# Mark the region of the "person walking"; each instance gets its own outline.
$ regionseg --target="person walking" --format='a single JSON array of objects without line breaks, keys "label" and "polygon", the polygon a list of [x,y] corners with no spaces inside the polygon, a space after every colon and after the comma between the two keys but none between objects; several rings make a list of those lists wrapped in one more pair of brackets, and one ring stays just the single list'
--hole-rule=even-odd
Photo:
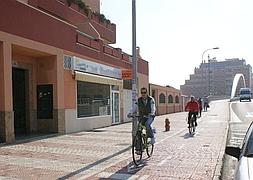
[{"label": "person walking", "polygon": [[204,99],[204,111],[207,111],[208,105],[208,98],[206,96]]},{"label": "person walking", "polygon": [[202,99],[200,98],[198,99],[199,107],[199,113],[198,111],[199,117],[201,117],[202,111]]}]

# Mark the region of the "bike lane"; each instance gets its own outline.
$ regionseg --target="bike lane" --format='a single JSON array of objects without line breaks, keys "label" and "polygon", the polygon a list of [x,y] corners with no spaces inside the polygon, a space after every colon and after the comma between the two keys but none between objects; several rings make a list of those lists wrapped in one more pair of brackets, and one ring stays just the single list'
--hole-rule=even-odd
[{"label": "bike lane", "polygon": [[[155,147],[153,156],[149,159],[144,156],[143,166],[137,168],[133,166],[131,155],[131,123],[127,123],[103,128],[88,132],[82,132],[59,136],[49,136],[22,142],[16,144],[0,146],[0,179],[212,179],[219,176],[226,139],[228,112],[227,106],[220,103],[211,104],[211,108],[208,112],[204,112],[198,121],[197,134],[193,137],[189,137],[186,121],[187,112],[178,113],[161,116],[156,117],[154,124],[157,130]],[[171,126],[171,131],[164,132],[164,122],[166,117],[170,118]]]},{"label": "bike lane", "polygon": [[[156,118],[155,126],[158,128],[157,140],[152,158],[147,159],[146,155],[144,156],[143,165],[139,167],[134,166],[131,158],[114,165],[91,177],[88,179],[201,179],[205,180],[212,179],[219,179],[225,147],[228,125],[228,105],[221,102],[211,104],[211,110],[203,113],[203,117],[199,119],[197,130],[195,136],[190,136],[186,128],[186,113],[178,113],[164,116],[160,116]],[[172,131],[168,132],[162,132],[164,119],[169,116],[171,120]]]}]

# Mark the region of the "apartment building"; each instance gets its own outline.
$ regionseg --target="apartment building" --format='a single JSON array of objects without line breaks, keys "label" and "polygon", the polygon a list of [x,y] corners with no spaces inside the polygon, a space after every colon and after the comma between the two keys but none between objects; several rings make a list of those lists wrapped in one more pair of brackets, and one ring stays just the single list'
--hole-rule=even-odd
[{"label": "apartment building", "polygon": [[[199,67],[194,69],[194,74],[190,74],[190,79],[185,81],[185,84],[180,86],[180,89],[184,95],[193,95],[197,97],[216,96],[216,97],[225,98],[225,97],[229,98],[231,94],[232,86],[235,74],[239,73],[243,74],[245,79],[246,87],[252,88],[252,67],[243,59],[234,58],[232,59],[227,59],[224,61],[218,61],[215,59],[208,60],[210,61],[206,63],[201,63]],[[237,89],[243,86],[243,82],[241,79],[238,84],[238,88]]]},{"label": "apartment building", "polygon": [[[13,142],[17,136],[44,133],[68,133],[108,126],[124,122],[130,99],[124,100],[131,95],[131,90],[125,88],[127,82],[122,77],[122,70],[131,69],[131,56],[118,48],[114,48],[109,45],[116,42],[116,25],[99,13],[100,9],[100,0],[94,0],[76,1],[68,0],[9,0],[0,2],[0,125],[0,142]],[[148,62],[138,57],[138,82],[140,87],[148,87]]]}]

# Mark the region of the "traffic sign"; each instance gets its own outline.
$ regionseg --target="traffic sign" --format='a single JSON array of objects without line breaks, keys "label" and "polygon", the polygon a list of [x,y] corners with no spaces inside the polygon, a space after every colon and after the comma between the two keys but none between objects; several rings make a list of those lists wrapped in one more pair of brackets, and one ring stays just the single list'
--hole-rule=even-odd
[{"label": "traffic sign", "polygon": [[123,69],[122,72],[122,79],[125,80],[131,80],[132,78],[132,70],[130,69]]}]

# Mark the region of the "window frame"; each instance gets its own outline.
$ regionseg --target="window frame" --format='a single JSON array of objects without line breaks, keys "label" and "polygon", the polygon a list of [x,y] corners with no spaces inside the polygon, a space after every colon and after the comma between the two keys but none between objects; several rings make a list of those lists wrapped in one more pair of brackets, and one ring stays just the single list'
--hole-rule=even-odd
[{"label": "window frame", "polygon": [[[166,102],[166,97],[164,93],[160,93],[159,96],[159,104],[165,104]],[[162,101],[163,99],[164,101],[165,102],[161,102],[161,97],[162,95],[163,97]]]},{"label": "window frame", "polygon": [[[168,97],[168,104],[173,104],[174,103],[174,99],[173,96],[170,93]],[[171,97],[171,99],[170,98]],[[171,101],[170,100],[171,100]]]},{"label": "window frame", "polygon": [[[112,117],[112,105],[111,101],[112,97],[112,85],[108,84],[103,84],[95,82],[91,82],[85,81],[76,80],[75,86],[76,90],[75,93],[76,91],[76,112],[75,110],[76,114],[76,119],[81,120],[94,118],[99,117],[103,118],[106,117]],[[109,87],[110,104],[110,115],[98,115],[92,116],[82,117],[78,117],[78,103],[77,99],[78,95],[78,81],[88,83],[92,83],[100,85],[108,85]]]}]

